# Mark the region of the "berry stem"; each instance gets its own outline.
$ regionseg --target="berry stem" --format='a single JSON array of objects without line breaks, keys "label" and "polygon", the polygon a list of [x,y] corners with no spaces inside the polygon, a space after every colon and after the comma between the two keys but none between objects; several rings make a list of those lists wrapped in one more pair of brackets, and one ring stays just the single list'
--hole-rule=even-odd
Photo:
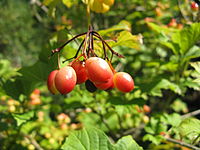
[{"label": "berry stem", "polygon": [[71,62],[69,63],[69,67],[70,66],[81,57],[84,55],[82,54],[80,55]]},{"label": "berry stem", "polygon": [[90,7],[88,3],[87,6],[87,15],[88,27],[90,27],[91,23],[91,18],[90,11]]},{"label": "berry stem", "polygon": [[57,58],[58,56],[57,61],[58,65],[57,63],[58,66],[58,71],[60,68],[60,54],[58,52]]},{"label": "berry stem", "polygon": [[82,52],[83,55],[86,60],[87,58],[87,50],[88,40],[90,33],[90,29],[86,34],[85,38],[84,45]]},{"label": "berry stem", "polygon": [[88,33],[86,32],[79,34],[75,36],[69,40],[60,47],[53,50],[52,51],[51,57],[52,56],[56,53],[58,53],[69,43],[75,39]]},{"label": "berry stem", "polygon": [[65,62],[75,58],[77,58],[79,51],[80,53],[81,47],[82,47],[84,42],[85,42],[85,38],[81,43],[74,57],[64,60],[63,63],[65,63]]},{"label": "berry stem", "polygon": [[124,58],[124,56],[114,51],[103,39],[96,31],[93,31],[95,37],[96,37],[102,41],[109,49],[111,52],[112,53],[119,57],[120,58]]},{"label": "berry stem", "polygon": [[102,41],[102,43],[104,54],[104,59],[107,60],[108,60],[107,53],[106,52],[105,45]]}]

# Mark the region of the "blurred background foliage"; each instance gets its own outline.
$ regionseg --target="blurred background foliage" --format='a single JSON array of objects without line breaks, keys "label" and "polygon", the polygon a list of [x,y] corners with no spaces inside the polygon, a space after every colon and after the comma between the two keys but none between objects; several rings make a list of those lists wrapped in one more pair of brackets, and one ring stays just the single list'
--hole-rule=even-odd
[{"label": "blurred background foliage", "polygon": [[[52,49],[59,47],[67,40],[80,33],[86,32],[88,25],[86,10],[86,5],[80,0],[9,0],[0,0],[0,7],[0,100],[0,146],[2,150],[45,149],[53,150],[60,149],[65,139],[71,131],[85,127],[95,126],[105,132],[114,143],[123,136],[130,135],[145,149],[164,150],[162,149],[186,150],[186,147],[169,140],[174,139],[198,147],[200,139],[199,115],[191,119],[194,114],[187,114],[193,111],[199,112],[200,82],[200,64],[199,60],[200,50],[200,10],[195,11],[191,9],[192,0],[126,0],[117,0],[107,13],[99,13],[91,12],[91,23],[96,31],[100,33],[116,51],[124,55],[125,59],[114,58],[112,64],[119,71],[125,71],[131,74],[135,82],[135,90],[130,93],[122,94],[116,90],[108,91],[98,91],[90,94],[85,88],[84,84],[76,86],[74,90],[66,96],[56,95],[51,95],[46,86],[46,80],[49,73],[57,67],[57,55],[49,58]],[[64,48],[62,54],[62,60],[72,57],[78,48],[79,40],[71,43]],[[102,47],[97,42],[95,46],[100,55]]]}]

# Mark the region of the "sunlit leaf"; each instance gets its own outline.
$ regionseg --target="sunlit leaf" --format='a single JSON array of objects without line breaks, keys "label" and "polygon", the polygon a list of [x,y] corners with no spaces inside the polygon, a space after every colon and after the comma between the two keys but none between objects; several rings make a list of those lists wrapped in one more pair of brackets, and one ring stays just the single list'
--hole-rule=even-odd
[{"label": "sunlit leaf", "polygon": [[111,32],[118,31],[122,30],[131,31],[131,25],[128,21],[124,20],[123,20],[118,24],[113,26],[107,29],[102,30],[98,31],[99,34],[103,36]]},{"label": "sunlit leaf", "polygon": [[191,137],[195,137],[199,135],[200,133],[200,120],[193,118],[188,118],[184,120],[183,120],[180,125],[180,126],[177,127],[177,131],[178,130],[180,135],[182,136],[180,137],[187,137],[185,136]]},{"label": "sunlit leaf", "polygon": [[180,48],[179,52],[181,53],[179,54],[184,54],[189,51],[190,48],[195,45],[196,42],[200,40],[200,23],[195,23],[193,24],[189,27],[184,28],[184,29],[179,31],[179,32],[173,34],[172,38],[172,42],[178,44]]},{"label": "sunlit leaf", "polygon": [[12,114],[12,115],[17,122],[17,126],[19,126],[24,123],[31,119],[34,115],[34,112],[32,111],[29,112],[21,114]]},{"label": "sunlit leaf", "polygon": [[73,1],[71,0],[62,0],[63,4],[67,6],[69,8],[73,5]]},{"label": "sunlit leaf", "polygon": [[160,135],[155,136],[150,134],[146,134],[143,138],[144,141],[151,141],[153,143],[157,145],[160,144],[160,143],[164,138]]},{"label": "sunlit leaf", "polygon": [[65,142],[62,146],[61,149],[64,150],[133,150],[131,149],[138,150],[142,150],[142,148],[133,140],[131,136],[127,136],[122,138],[115,144],[111,144],[108,138],[101,130],[91,127],[89,128],[85,128],[79,131],[74,132],[70,134],[68,138],[66,138]]},{"label": "sunlit leaf", "polygon": [[159,82],[151,89],[150,93],[154,96],[162,96],[162,92],[161,89],[169,89],[178,94],[181,94],[181,90],[179,86],[174,83],[173,83],[166,79],[161,79],[163,80],[159,80],[161,81]]}]

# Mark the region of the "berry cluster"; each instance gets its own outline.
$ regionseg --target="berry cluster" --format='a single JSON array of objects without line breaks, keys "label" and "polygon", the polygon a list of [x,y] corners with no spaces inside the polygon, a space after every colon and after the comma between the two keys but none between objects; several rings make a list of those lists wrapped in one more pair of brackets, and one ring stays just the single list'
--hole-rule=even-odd
[{"label": "berry cluster", "polygon": [[[116,72],[112,66],[111,61],[113,54],[117,55],[119,57],[123,57],[123,56],[114,51],[103,39],[98,33],[90,29],[87,33],[84,33],[76,36],[70,40],[66,42],[63,46],[52,51],[52,55],[58,52],[68,43],[74,39],[85,34],[87,34],[80,46],[76,54],[73,58],[74,60],[64,67],[53,71],[49,74],[47,82],[48,87],[49,91],[53,94],[57,94],[59,93],[64,95],[70,92],[74,89],[75,85],[85,83],[86,89],[91,92],[95,92],[97,89],[104,90],[109,90],[115,88],[124,93],[132,91],[134,88],[134,82],[132,78],[128,73],[122,72]],[[104,55],[104,59],[97,56],[95,52],[93,47],[94,37],[95,37],[102,41]],[[105,45],[106,45],[112,54],[109,60],[106,52]],[[84,48],[82,49],[82,53],[78,57],[79,49],[80,51],[83,44]],[[84,60],[80,61],[80,59],[82,56]]]},{"label": "berry cluster", "polygon": [[58,70],[55,70],[50,73],[48,77],[48,89],[49,89],[51,93],[55,94],[59,93],[64,94],[71,92],[74,88],[76,84],[80,84],[85,82],[86,88],[88,91],[92,92],[96,91],[97,88],[102,90],[106,90],[113,89],[115,86],[119,91],[124,92],[128,92],[132,91],[134,87],[134,83],[132,77],[127,73],[123,72],[119,72],[115,73],[115,72],[104,59],[97,57],[91,57],[85,61],[76,61],[69,65]]}]

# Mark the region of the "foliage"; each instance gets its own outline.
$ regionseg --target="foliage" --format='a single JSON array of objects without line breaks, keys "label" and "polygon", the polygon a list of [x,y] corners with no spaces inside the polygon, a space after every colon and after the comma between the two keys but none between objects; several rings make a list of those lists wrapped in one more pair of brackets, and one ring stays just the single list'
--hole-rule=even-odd
[{"label": "foliage", "polygon": [[137,145],[135,141],[131,138],[131,136],[122,137],[115,145],[111,144],[108,140],[109,140],[104,133],[100,130],[90,127],[91,128],[82,129],[81,131],[77,131],[71,134],[66,140],[61,149],[66,150],[75,150],[80,149],[80,150],[84,149],[93,150],[93,149],[100,150],[121,150],[125,149],[129,150],[133,149],[138,150],[142,150],[142,148]]}]

